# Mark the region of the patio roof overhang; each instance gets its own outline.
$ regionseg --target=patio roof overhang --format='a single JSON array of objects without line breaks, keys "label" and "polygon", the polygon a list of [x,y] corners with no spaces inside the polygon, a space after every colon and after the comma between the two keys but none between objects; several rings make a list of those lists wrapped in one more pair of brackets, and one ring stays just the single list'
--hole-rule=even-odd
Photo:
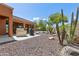
[{"label": "patio roof overhang", "polygon": [[2,5],[13,10],[14,8],[11,7],[6,4],[2,3],[0,3],[0,5]]},{"label": "patio roof overhang", "polygon": [[0,15],[2,16],[6,16],[7,17],[12,16],[13,10],[13,8],[5,4],[1,3],[0,4]]},{"label": "patio roof overhang", "polygon": [[25,19],[15,16],[13,16],[13,22],[19,23],[23,23],[29,25],[33,25],[34,23],[32,21]]}]

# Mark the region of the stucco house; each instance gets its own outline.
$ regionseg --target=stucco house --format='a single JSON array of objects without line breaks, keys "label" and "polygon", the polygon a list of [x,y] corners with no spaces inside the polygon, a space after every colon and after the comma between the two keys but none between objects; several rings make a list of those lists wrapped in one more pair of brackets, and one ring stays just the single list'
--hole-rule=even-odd
[{"label": "stucco house", "polygon": [[[16,30],[16,27],[21,26],[19,25],[23,26],[24,29],[29,28],[29,26],[32,26],[33,28],[33,22],[29,21],[30,20],[25,19],[15,16],[13,16],[13,10],[15,9],[5,4],[1,3],[0,4],[0,35],[3,35],[7,33],[5,32],[9,32],[7,34],[11,37],[12,37]],[[7,25],[7,30],[9,31],[6,31],[6,23]]]}]

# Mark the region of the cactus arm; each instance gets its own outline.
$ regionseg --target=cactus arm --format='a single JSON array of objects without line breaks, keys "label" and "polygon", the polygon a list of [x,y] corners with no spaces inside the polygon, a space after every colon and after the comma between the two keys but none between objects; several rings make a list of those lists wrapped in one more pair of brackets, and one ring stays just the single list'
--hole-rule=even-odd
[{"label": "cactus arm", "polygon": [[72,39],[72,35],[73,27],[72,29],[74,18],[74,13],[72,12],[71,22],[70,29],[70,36]]},{"label": "cactus arm", "polygon": [[62,37],[61,35],[62,39],[62,43],[63,45],[63,41],[65,38],[65,33],[66,35],[65,28],[64,19],[63,14],[63,10],[61,10],[61,14],[62,24],[63,28],[62,26]]},{"label": "cactus arm", "polygon": [[72,34],[72,38],[73,40],[74,36],[77,24],[78,20],[78,8],[76,14],[76,19],[74,23],[74,26]]}]

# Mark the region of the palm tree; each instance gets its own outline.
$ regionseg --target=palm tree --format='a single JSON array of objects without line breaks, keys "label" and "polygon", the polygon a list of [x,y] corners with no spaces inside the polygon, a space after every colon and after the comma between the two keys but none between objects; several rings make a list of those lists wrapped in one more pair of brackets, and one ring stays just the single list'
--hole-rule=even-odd
[{"label": "palm tree", "polygon": [[49,20],[54,24],[56,25],[57,34],[59,39],[60,44],[62,45],[62,41],[60,37],[59,24],[60,23],[62,22],[62,15],[63,17],[63,21],[66,22],[67,22],[67,16],[63,15],[59,13],[55,13],[49,16]]}]

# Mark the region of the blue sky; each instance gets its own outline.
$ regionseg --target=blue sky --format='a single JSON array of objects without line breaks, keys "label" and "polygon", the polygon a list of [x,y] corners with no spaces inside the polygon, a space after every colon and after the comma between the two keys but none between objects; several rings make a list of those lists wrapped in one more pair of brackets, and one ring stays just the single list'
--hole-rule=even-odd
[{"label": "blue sky", "polygon": [[65,13],[66,17],[67,15],[70,21],[71,13],[72,12],[76,13],[76,9],[79,5],[78,3],[8,3],[8,5],[14,8],[13,14],[16,16],[18,16],[26,19],[33,20],[31,21],[41,19],[46,20],[49,16],[50,15],[57,12],[60,12],[62,8],[64,11],[64,15]]}]

